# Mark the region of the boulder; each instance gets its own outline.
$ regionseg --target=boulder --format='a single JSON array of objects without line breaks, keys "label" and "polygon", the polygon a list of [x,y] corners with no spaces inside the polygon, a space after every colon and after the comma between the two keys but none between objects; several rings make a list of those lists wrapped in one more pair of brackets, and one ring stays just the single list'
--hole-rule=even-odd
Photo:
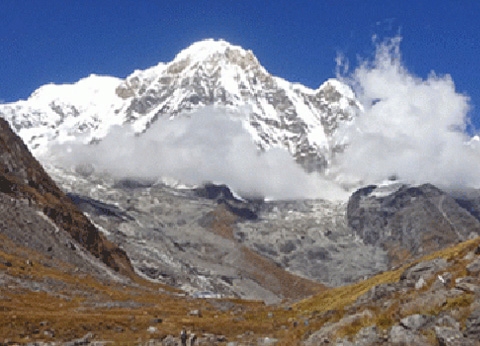
[{"label": "boulder", "polygon": [[[313,333],[303,344],[306,346],[331,345],[334,340],[335,332],[339,329],[352,324],[356,323],[360,320],[366,318],[373,318],[373,313],[369,310],[365,310],[356,314],[346,316],[337,322],[331,323],[327,323],[319,330]],[[339,342],[343,342],[340,339]]]},{"label": "boulder", "polygon": [[65,346],[74,346],[89,345],[94,336],[93,334],[89,332],[81,338],[80,338],[73,340],[70,341],[63,344]]},{"label": "boulder", "polygon": [[400,280],[403,281],[408,280],[412,280],[416,282],[421,278],[427,280],[433,276],[436,273],[446,268],[448,264],[447,260],[440,258],[434,259],[435,260],[421,262],[414,265],[405,270],[402,274]]},{"label": "boulder", "polygon": [[445,327],[454,328],[452,329],[460,330],[460,323],[451,316],[447,314],[446,315],[440,316],[439,316],[435,322],[435,325],[441,327]]},{"label": "boulder", "polygon": [[400,324],[400,325],[409,330],[411,330],[416,331],[427,327],[433,322],[434,318],[431,316],[424,315],[420,314],[414,314],[401,319]]},{"label": "boulder", "polygon": [[465,338],[461,332],[455,329],[447,327],[442,327],[436,326],[434,329],[437,340],[440,346],[475,346],[476,342],[473,340]]},{"label": "boulder", "polygon": [[390,329],[389,336],[389,345],[396,345],[401,346],[405,345],[414,346],[421,346],[429,344],[427,339],[422,335],[411,330],[407,329],[400,325],[395,325]]},{"label": "boulder", "polygon": [[465,336],[476,340],[480,340],[480,308],[476,308],[470,315],[467,319],[466,322],[465,332]]},{"label": "boulder", "polygon": [[368,291],[364,294],[357,298],[356,305],[359,305],[368,302],[377,302],[382,299],[389,298],[393,294],[399,290],[394,284],[381,284],[376,286],[375,286]]},{"label": "boulder", "polygon": [[467,271],[469,275],[478,276],[478,275],[480,272],[480,258],[476,258],[476,259],[466,266]]},{"label": "boulder", "polygon": [[356,334],[355,339],[355,346],[365,346],[374,345],[380,342],[381,340],[376,326],[371,326],[363,328]]}]

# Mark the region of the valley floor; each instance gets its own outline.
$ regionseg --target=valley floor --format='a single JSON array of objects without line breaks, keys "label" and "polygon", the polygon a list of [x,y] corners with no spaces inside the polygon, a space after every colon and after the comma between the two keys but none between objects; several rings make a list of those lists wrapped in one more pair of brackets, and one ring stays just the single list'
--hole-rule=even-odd
[{"label": "valley floor", "polygon": [[480,332],[480,239],[471,240],[441,251],[391,272],[386,272],[353,285],[331,289],[300,302],[270,306],[254,301],[217,299],[193,299],[176,290],[137,278],[122,282],[115,280],[100,280],[75,269],[69,264],[57,262],[31,249],[20,246],[2,234],[0,244],[0,333],[3,344],[58,345],[98,345],[102,344],[171,345],[180,344],[179,333],[184,328],[197,336],[197,345],[349,345],[477,345]]}]

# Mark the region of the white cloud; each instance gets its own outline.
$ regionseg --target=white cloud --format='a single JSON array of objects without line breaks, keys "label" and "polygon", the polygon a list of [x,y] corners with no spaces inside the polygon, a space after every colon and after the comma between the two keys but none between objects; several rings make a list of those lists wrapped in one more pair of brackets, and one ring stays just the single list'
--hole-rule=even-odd
[{"label": "white cloud", "polygon": [[70,165],[90,162],[99,170],[106,170],[120,177],[170,177],[187,184],[200,184],[206,182],[225,183],[243,196],[261,196],[269,198],[281,199],[322,197],[327,198],[345,197],[345,192],[332,183],[326,181],[319,174],[307,174],[293,159],[287,151],[280,149],[272,149],[260,154],[248,133],[243,127],[241,120],[247,116],[240,112],[234,113],[221,108],[207,107],[187,115],[178,116],[172,120],[162,118],[155,123],[142,136],[135,136],[131,129],[117,127],[104,139],[98,145],[86,146],[80,143],[70,143],[52,148],[54,155]]},{"label": "white cloud", "polygon": [[[365,110],[352,125],[338,130],[338,136],[347,137],[349,144],[344,153],[337,155],[328,175],[348,186],[352,182],[367,184],[380,182],[394,175],[404,182],[413,184],[432,183],[442,187],[480,187],[480,145],[466,145],[470,138],[465,132],[468,122],[469,98],[455,91],[454,83],[449,75],[438,76],[433,73],[423,79],[410,73],[401,62],[400,36],[377,45],[375,58],[371,61],[364,61],[345,79],[354,89]],[[94,146],[72,143],[52,148],[54,155],[68,164],[91,163],[99,170],[106,170],[120,177],[169,177],[187,184],[197,185],[206,182],[225,183],[243,196],[260,196],[279,199],[304,198],[346,198],[346,193],[339,186],[317,174],[306,174],[286,150],[274,149],[260,154],[241,122],[248,117],[244,110],[233,111],[220,108],[208,107],[170,120],[162,118],[143,134],[136,137],[131,129],[124,127],[114,128],[106,138]],[[339,72],[348,71],[348,62],[338,54]]]},{"label": "white cloud", "polygon": [[348,81],[354,88],[365,109],[365,113],[357,118],[354,126],[344,129],[341,135],[347,135],[350,143],[346,151],[338,157],[338,173],[368,183],[375,183],[394,174],[406,183],[418,184],[428,182],[445,187],[480,186],[480,158],[479,151],[465,144],[469,139],[465,132],[468,121],[469,98],[455,91],[454,83],[449,75],[437,76],[433,72],[425,79],[419,78],[408,71],[402,64],[400,50],[401,37],[396,37],[378,45],[374,60],[364,62],[348,77]]}]

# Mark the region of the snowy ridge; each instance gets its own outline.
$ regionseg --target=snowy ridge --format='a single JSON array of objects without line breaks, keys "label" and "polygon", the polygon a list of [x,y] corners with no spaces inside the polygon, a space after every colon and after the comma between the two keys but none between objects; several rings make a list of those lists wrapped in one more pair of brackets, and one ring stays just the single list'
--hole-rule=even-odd
[{"label": "snowy ridge", "polygon": [[74,84],[58,85],[51,84],[45,85],[36,90],[27,100],[1,105],[0,114],[9,121],[12,126],[35,154],[41,154],[48,146],[52,142],[62,143],[69,140],[83,138],[87,144],[95,136],[100,138],[106,135],[110,127],[117,124],[121,125],[124,121],[121,113],[116,111],[122,108],[123,102],[115,93],[115,88],[122,81],[118,78],[103,76],[91,75]]},{"label": "snowy ridge", "polygon": [[48,85],[40,87],[26,100],[0,106],[0,115],[9,121],[36,155],[47,150],[49,144],[58,143],[74,140],[88,143],[104,138],[113,126],[131,126],[138,135],[144,132],[160,117],[174,118],[202,107],[211,105],[233,110],[242,110],[244,127],[251,135],[258,148],[264,150],[276,147],[286,148],[307,170],[321,170],[328,166],[334,152],[344,144],[336,139],[336,130],[341,124],[350,122],[362,108],[349,87],[338,80],[329,79],[316,90],[270,75],[258,61],[252,52],[224,41],[204,40],[193,44],[182,51],[170,63],[162,63],[145,70],[136,70],[124,80],[112,77],[92,75],[70,85]]}]

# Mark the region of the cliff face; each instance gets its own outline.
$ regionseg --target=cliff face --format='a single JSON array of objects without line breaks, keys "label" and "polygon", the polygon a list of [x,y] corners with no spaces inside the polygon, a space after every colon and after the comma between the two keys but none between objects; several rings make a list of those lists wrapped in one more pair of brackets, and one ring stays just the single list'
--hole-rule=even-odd
[{"label": "cliff face", "polygon": [[[11,129],[6,121],[0,117],[0,192],[7,195],[14,200],[28,202],[25,207],[33,207],[40,211],[61,230],[66,231],[71,237],[92,254],[114,270],[123,274],[129,275],[134,272],[129,259],[125,252],[117,246],[107,240],[88,219],[57,186],[30,152],[24,143]],[[35,232],[35,224],[31,224],[31,232]],[[1,231],[6,233],[6,227],[2,226]],[[10,216],[14,218],[15,214]]]}]

